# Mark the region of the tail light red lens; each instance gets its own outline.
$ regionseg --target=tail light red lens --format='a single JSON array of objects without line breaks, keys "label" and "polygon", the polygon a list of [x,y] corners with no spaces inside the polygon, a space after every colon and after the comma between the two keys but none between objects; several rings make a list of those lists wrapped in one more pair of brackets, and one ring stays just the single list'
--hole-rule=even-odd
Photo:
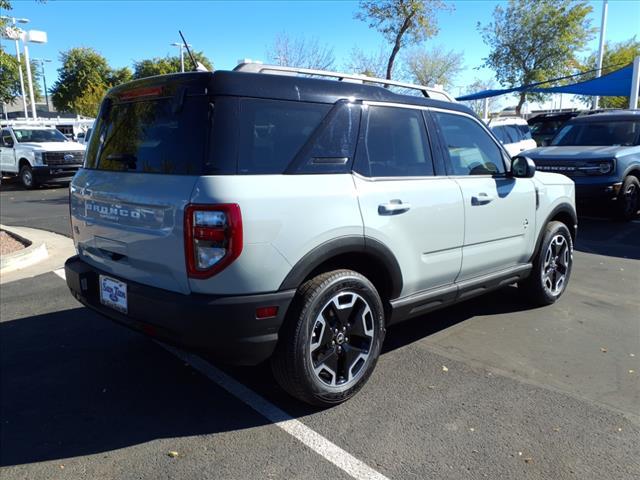
[{"label": "tail light red lens", "polygon": [[242,253],[243,241],[242,220],[239,204],[216,204],[214,205],[188,205],[185,209],[185,251],[188,276],[194,278],[208,278],[221,271],[234,261]]}]

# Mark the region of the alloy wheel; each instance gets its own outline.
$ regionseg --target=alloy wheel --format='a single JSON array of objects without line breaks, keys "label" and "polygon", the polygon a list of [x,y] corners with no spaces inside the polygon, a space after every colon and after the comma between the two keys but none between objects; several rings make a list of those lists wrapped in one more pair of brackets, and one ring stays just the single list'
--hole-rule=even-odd
[{"label": "alloy wheel", "polygon": [[545,254],[542,271],[542,280],[544,288],[552,296],[559,296],[565,285],[570,266],[571,258],[571,249],[566,238],[562,235],[555,235],[551,241]]},{"label": "alloy wheel", "polygon": [[364,367],[369,358],[374,339],[374,324],[371,308],[363,297],[353,292],[340,292],[331,298],[323,307],[313,323],[310,341],[310,359],[313,370],[317,378],[327,386],[332,387],[345,387],[355,383],[365,371]]},{"label": "alloy wheel", "polygon": [[638,208],[639,193],[636,185],[631,182],[623,193],[624,203],[624,214],[631,216],[637,212]]}]

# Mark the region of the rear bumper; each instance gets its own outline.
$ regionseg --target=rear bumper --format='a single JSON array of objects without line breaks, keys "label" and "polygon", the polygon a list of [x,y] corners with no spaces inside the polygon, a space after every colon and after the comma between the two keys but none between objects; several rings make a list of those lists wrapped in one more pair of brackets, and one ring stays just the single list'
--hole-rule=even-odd
[{"label": "rear bumper", "polygon": [[[191,350],[205,352],[227,363],[242,365],[255,365],[270,357],[277,343],[279,329],[296,290],[244,296],[213,296],[197,294],[185,295],[121,279],[127,284],[128,313],[124,314],[99,303],[98,276],[105,273],[91,266],[76,256],[68,259],[65,264],[66,282],[74,297],[86,306],[123,325],[168,343]],[[278,306],[277,317],[257,320],[255,316],[256,307]]]},{"label": "rear bumper", "polygon": [[44,166],[35,166],[32,168],[34,177],[37,181],[43,181],[48,179],[74,176],[75,174],[82,165],[62,165],[58,166],[54,165],[46,165]]}]

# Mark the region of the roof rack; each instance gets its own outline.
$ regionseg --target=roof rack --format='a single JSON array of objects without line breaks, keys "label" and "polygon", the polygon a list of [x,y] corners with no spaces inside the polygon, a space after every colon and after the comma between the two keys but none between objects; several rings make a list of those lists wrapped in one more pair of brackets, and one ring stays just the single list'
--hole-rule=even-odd
[{"label": "roof rack", "polygon": [[356,74],[352,74],[304,68],[274,65],[266,65],[261,63],[251,62],[244,62],[237,65],[233,70],[244,72],[274,74],[298,74],[334,78],[340,81],[345,81],[355,83],[374,83],[388,85],[420,91],[425,97],[440,100],[455,102],[454,98],[443,90],[419,85]]}]

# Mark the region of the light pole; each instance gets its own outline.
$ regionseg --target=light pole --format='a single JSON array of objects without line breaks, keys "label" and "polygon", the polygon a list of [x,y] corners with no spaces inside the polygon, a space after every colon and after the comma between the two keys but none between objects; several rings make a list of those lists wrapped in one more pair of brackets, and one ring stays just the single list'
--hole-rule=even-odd
[{"label": "light pole", "polygon": [[[607,20],[608,0],[603,0],[603,7],[601,23],[600,34],[598,57],[597,61],[597,65],[596,78],[600,77],[601,75],[603,59],[605,43],[606,27]],[[593,98],[592,109],[598,109],[599,98],[600,97],[596,96]]]},{"label": "light pole", "polygon": [[44,67],[44,63],[50,63],[51,61],[50,59],[34,58],[33,60],[39,63],[40,64],[42,73],[44,89],[45,96],[47,109],[47,112],[51,112],[50,111],[47,86],[46,81],[46,77]]},{"label": "light pole", "polygon": [[[181,72],[184,73],[184,44],[182,43],[176,42],[169,44],[172,46],[179,47],[180,53],[180,58]],[[187,44],[188,47],[191,47],[193,45]]]},{"label": "light pole", "polygon": [[25,24],[29,22],[29,19],[23,18],[19,18],[4,16],[1,17],[4,20],[9,20],[12,22],[15,34],[13,39],[15,40],[16,56],[18,63],[19,78],[20,82],[21,92],[25,117],[25,119],[28,119],[28,115],[27,104],[24,86],[24,80],[22,70],[20,53],[19,42],[19,34],[17,30],[16,24],[18,23]]}]

